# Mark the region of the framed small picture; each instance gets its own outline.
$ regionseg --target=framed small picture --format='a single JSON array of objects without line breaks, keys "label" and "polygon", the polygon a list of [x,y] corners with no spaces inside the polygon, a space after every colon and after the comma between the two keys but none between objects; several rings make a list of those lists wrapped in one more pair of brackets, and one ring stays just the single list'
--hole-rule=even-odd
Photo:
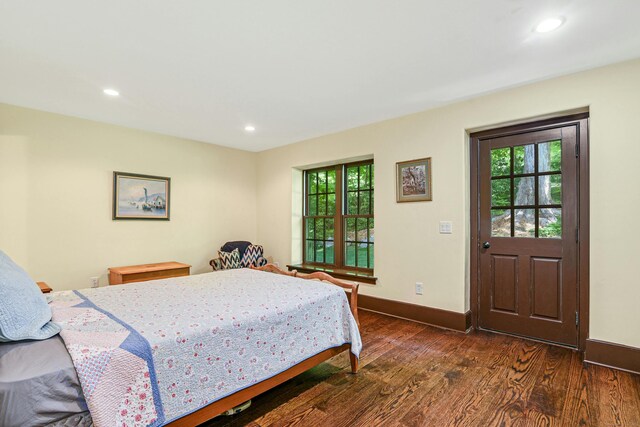
[{"label": "framed small picture", "polygon": [[118,172],[114,172],[113,209],[113,220],[128,219],[161,220],[170,220],[170,178],[164,177]]},{"label": "framed small picture", "polygon": [[428,201],[432,201],[431,176],[431,158],[426,158],[396,163],[397,182],[396,187],[396,196],[397,202],[405,202]]}]

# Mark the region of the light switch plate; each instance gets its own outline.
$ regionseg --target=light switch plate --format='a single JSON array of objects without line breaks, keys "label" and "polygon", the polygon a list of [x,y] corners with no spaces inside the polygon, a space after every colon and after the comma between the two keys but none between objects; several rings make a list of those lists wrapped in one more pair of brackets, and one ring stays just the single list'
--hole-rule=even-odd
[{"label": "light switch plate", "polygon": [[440,234],[452,234],[452,222],[450,221],[440,221],[439,226],[439,230]]}]

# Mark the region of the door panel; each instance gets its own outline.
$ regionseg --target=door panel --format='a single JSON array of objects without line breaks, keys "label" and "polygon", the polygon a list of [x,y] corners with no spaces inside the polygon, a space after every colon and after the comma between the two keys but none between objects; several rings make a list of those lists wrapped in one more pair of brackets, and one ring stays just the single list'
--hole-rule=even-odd
[{"label": "door panel", "polygon": [[562,290],[562,260],[545,258],[531,257],[531,275],[533,305],[532,310],[532,315],[550,319],[561,320],[561,310],[562,302],[561,298]]},{"label": "door panel", "polygon": [[576,312],[577,308],[577,190],[576,125],[570,124],[547,129],[488,139],[478,139],[478,158],[478,234],[480,246],[478,256],[479,307],[478,322],[480,327],[522,335],[572,346],[577,346]]},{"label": "door panel", "polygon": [[510,312],[517,313],[517,261],[517,257],[500,255],[492,255],[492,272],[493,276],[491,281],[493,288],[491,293],[493,302],[492,309]]}]

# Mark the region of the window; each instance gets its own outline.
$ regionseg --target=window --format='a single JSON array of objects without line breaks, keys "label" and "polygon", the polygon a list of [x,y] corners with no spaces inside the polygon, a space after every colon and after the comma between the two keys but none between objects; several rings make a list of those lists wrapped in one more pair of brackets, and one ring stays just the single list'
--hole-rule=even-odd
[{"label": "window", "polygon": [[303,231],[305,243],[303,247],[303,258],[305,266],[315,266],[319,269],[346,270],[371,274],[374,266],[374,217],[373,213],[374,199],[374,169],[373,160],[363,162],[345,164],[305,171]]},{"label": "window", "polygon": [[491,237],[562,238],[562,140],[552,140],[517,146],[491,149]]}]

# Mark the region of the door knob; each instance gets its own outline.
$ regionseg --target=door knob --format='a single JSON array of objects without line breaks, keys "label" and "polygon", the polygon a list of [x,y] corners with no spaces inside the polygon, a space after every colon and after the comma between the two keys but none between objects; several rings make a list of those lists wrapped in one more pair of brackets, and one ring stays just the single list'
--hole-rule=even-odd
[{"label": "door knob", "polygon": [[490,242],[486,241],[482,244],[482,246],[485,250],[486,249],[490,248],[491,246]]}]

